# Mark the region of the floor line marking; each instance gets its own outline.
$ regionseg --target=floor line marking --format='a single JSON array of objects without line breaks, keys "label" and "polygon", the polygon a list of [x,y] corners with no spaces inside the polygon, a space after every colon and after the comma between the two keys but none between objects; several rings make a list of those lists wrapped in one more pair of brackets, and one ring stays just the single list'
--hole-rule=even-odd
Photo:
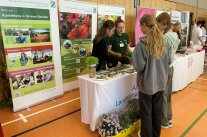
[{"label": "floor line marking", "polygon": [[183,133],[180,137],[185,137],[187,134],[199,120],[204,116],[207,111],[207,107],[193,122]]},{"label": "floor line marking", "polygon": [[[38,111],[34,113],[30,114],[24,117],[26,118],[36,115],[43,112],[47,111],[51,109],[56,108],[63,105],[67,104],[80,99],[80,97],[73,99],[62,103],[48,108],[44,109],[40,111]],[[3,126],[19,121],[23,119],[19,118],[5,123],[2,123],[2,127]]]},{"label": "floor line marking", "polygon": [[80,99],[80,97],[73,99],[62,103],[48,108],[46,109],[44,109],[40,111],[30,114],[24,117],[26,117],[27,118],[38,114],[49,110],[55,108],[57,108],[58,107],[69,103]]},{"label": "floor line marking", "polygon": [[24,122],[28,122],[28,121],[24,115],[22,114],[18,114],[22,121]]},{"label": "floor line marking", "polygon": [[2,123],[2,127],[9,124],[16,122],[21,120],[21,118],[19,118],[5,123]]},{"label": "floor line marking", "polygon": [[34,127],[24,131],[10,137],[16,137],[29,132],[33,130],[37,129],[43,126],[47,125],[51,123],[59,120],[66,117],[67,116],[68,116],[77,112],[81,110],[82,109],[77,109],[77,110],[70,112],[64,115],[54,119],[47,122]]}]

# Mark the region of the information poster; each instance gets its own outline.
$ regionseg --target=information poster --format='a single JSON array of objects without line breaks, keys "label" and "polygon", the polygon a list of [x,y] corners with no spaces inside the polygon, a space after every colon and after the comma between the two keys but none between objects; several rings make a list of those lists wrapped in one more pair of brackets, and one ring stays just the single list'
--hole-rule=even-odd
[{"label": "information poster", "polygon": [[104,5],[98,5],[98,28],[100,28],[106,20],[108,20],[117,21],[115,20],[119,17],[121,17],[122,20],[125,20],[125,8],[120,7],[116,7]]},{"label": "information poster", "polygon": [[144,8],[140,7],[138,8],[137,9],[137,13],[135,27],[135,44],[137,45],[139,41],[139,38],[143,36],[144,35],[141,30],[140,24],[140,20],[144,14],[150,14],[156,16],[156,10],[154,9]]},{"label": "information poster", "polygon": [[58,25],[57,10],[56,6],[56,1],[43,0],[40,2],[35,2],[32,0],[23,0],[19,1],[13,0],[0,0],[0,18],[1,30],[7,64],[7,68],[13,102],[14,111],[17,111],[21,109],[26,108],[49,99],[63,94],[62,85],[59,81],[63,81],[62,80],[60,61],[60,51],[58,47],[59,43],[59,36],[57,39]]},{"label": "information poster", "polygon": [[80,2],[76,2],[70,1],[63,0],[59,1],[60,10],[59,14],[60,24],[60,40],[61,50],[62,70],[64,87],[64,91],[69,91],[71,90],[79,87],[78,85],[77,76],[82,75],[87,73],[87,67],[85,63],[85,59],[88,53],[91,52],[92,48],[92,40],[95,36],[97,28],[97,5],[95,4],[91,4]]}]

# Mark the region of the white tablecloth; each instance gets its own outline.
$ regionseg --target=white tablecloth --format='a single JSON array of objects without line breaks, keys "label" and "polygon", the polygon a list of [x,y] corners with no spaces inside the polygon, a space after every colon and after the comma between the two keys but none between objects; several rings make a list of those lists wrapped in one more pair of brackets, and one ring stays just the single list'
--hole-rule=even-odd
[{"label": "white tablecloth", "polygon": [[[80,94],[81,100],[81,110],[82,122],[89,124],[92,131],[95,131],[99,119],[102,114],[107,113],[114,112],[119,110],[125,106],[127,101],[131,98],[138,98],[138,89],[136,83],[136,73],[128,74],[124,76],[117,78],[112,79],[105,81],[97,81],[93,78],[89,78],[88,75],[80,76],[79,77]],[[178,91],[184,88],[190,83],[198,78],[203,72],[204,60],[205,52],[203,51],[197,53],[193,53],[184,57],[176,56],[176,59],[174,63],[173,89],[173,91]]]},{"label": "white tablecloth", "polygon": [[97,128],[97,124],[100,117],[105,113],[109,113],[117,111],[121,109],[126,106],[127,100],[128,100],[132,98],[138,98],[138,90],[136,82],[136,73],[132,73],[134,74],[127,74],[118,78],[114,78],[106,81],[97,81],[97,80],[93,78],[89,78],[88,75],[81,76],[77,77],[79,78],[80,93],[81,101],[81,110],[82,122],[90,125],[91,130],[93,131]]},{"label": "white tablecloth", "polygon": [[203,74],[204,62],[205,55],[205,51],[201,51],[201,52],[192,53],[183,57],[176,55],[174,65],[173,85],[173,92],[176,92],[183,89],[184,88],[190,83],[194,81],[202,74]]}]

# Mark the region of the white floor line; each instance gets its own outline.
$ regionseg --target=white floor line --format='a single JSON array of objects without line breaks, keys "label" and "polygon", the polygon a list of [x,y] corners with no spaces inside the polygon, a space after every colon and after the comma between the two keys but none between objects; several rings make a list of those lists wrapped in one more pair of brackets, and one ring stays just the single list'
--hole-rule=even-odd
[{"label": "white floor line", "polygon": [[[50,110],[54,108],[60,107],[61,106],[72,102],[80,99],[80,97],[73,99],[62,103],[48,108],[42,110],[28,115],[23,117],[27,118],[38,114],[39,114],[46,111]],[[19,121],[23,119],[19,118],[5,123],[2,123],[2,127],[3,126]]]},{"label": "white floor line", "polygon": [[2,123],[1,127],[2,125],[2,127],[9,124],[13,123],[17,121],[20,121],[22,119],[20,118],[16,119],[5,123]]},{"label": "white floor line", "polygon": [[24,122],[28,122],[28,121],[24,115],[22,114],[18,114],[22,121]]}]

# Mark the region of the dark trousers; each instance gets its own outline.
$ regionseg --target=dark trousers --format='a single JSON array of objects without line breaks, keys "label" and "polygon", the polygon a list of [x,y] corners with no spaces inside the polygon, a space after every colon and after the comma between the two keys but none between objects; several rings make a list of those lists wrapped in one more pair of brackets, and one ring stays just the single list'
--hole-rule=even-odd
[{"label": "dark trousers", "polygon": [[160,137],[161,129],[162,110],[163,100],[163,91],[159,91],[153,95],[147,95],[141,92],[139,92],[139,103],[140,107],[141,125],[141,137]]},{"label": "dark trousers", "polygon": [[125,56],[124,56],[120,58],[119,58],[115,56],[109,56],[107,62],[108,67],[111,68],[117,66],[119,60],[121,63],[122,64],[129,64],[130,62],[129,58]]}]

